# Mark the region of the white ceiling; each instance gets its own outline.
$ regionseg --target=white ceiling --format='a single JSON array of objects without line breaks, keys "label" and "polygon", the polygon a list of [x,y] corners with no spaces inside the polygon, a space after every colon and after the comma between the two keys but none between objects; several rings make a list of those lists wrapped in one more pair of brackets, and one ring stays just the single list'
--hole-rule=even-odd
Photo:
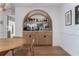
[{"label": "white ceiling", "polygon": [[62,6],[62,3],[13,3],[15,4],[11,4],[14,6],[19,7],[27,7],[38,6],[36,7],[41,6],[56,6],[54,7],[58,6]]}]

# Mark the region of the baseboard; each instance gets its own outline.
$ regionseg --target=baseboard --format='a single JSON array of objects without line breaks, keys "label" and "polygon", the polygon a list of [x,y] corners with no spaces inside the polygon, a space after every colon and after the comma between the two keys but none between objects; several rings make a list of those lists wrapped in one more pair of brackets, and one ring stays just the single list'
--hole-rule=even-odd
[{"label": "baseboard", "polygon": [[66,51],[63,47],[61,47],[69,56],[73,56],[71,54]]}]

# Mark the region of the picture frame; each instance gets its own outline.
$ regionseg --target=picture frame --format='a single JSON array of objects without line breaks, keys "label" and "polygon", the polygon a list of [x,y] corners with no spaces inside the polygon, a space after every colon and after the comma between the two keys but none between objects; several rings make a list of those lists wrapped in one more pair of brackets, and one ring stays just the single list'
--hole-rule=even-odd
[{"label": "picture frame", "polygon": [[79,24],[79,6],[78,4],[75,8],[75,24]]},{"label": "picture frame", "polygon": [[72,10],[69,10],[69,11],[65,13],[65,25],[67,26],[72,25]]}]

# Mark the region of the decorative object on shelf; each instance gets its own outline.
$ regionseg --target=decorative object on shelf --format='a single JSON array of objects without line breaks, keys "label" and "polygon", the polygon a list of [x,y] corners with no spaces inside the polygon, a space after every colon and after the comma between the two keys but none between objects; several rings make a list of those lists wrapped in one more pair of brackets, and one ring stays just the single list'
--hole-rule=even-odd
[{"label": "decorative object on shelf", "polygon": [[69,10],[69,11],[65,13],[65,24],[66,26],[71,25],[72,25],[72,10]]},{"label": "decorative object on shelf", "polygon": [[79,24],[79,5],[75,7],[75,24]]}]

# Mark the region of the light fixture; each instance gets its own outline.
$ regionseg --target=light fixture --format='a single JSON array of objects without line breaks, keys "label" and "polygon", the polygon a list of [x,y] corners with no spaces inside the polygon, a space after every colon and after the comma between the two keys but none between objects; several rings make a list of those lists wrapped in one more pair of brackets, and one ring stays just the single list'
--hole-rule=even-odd
[{"label": "light fixture", "polygon": [[10,8],[10,4],[8,3],[0,3],[0,11],[4,11]]}]

